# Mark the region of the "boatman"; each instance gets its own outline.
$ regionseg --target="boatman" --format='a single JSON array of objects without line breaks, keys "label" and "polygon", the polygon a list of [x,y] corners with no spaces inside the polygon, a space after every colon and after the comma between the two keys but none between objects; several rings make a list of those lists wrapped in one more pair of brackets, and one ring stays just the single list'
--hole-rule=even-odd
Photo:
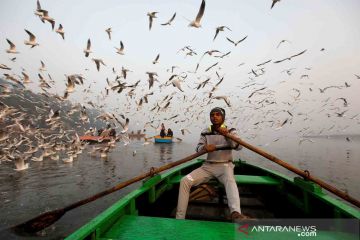
[{"label": "boatman", "polygon": [[[176,217],[178,219],[185,219],[189,199],[190,187],[199,185],[208,181],[213,178],[216,178],[224,185],[228,201],[228,205],[230,210],[231,216],[230,216],[233,221],[249,219],[250,218],[242,214],[241,215],[240,203],[240,199],[237,185],[234,176],[234,167],[232,155],[232,149],[239,150],[243,147],[232,140],[226,138],[219,133],[229,133],[234,136],[238,137],[236,129],[227,127],[224,123],[225,117],[225,109],[218,107],[214,107],[210,113],[210,118],[212,125],[202,131],[200,139],[195,151],[199,152],[204,148],[208,153],[207,158],[203,165],[182,178],[180,184]],[[216,147],[220,147],[221,150],[216,151]]]}]

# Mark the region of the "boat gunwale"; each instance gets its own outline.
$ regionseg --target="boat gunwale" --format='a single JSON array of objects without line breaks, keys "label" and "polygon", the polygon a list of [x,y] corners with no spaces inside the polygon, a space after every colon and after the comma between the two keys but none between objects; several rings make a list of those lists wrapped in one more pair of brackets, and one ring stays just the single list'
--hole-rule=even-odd
[{"label": "boat gunwale", "polygon": [[[111,219],[115,214],[118,215],[115,220],[125,215],[118,212],[125,211],[125,207],[129,205],[132,201],[145,192],[149,191],[151,188],[165,180],[170,178],[179,173],[181,170],[193,165],[202,163],[205,159],[195,159],[162,173],[143,181],[143,185],[127,194],[102,212],[94,218],[82,226],[65,238],[66,240],[79,239],[83,239],[93,234],[101,236],[102,232],[107,231],[100,225]],[[239,166],[242,164],[261,170],[266,174],[261,176],[271,176],[280,182],[279,185],[282,185],[284,181],[299,188],[300,190],[308,192],[313,196],[323,201],[327,204],[331,205],[334,209],[338,209],[345,213],[345,214],[353,216],[355,218],[360,219],[360,211],[344,203],[325,192],[315,192],[303,187],[295,182],[295,177],[293,178],[273,170],[266,169],[266,168],[249,164],[242,160],[239,160],[234,163]]]}]

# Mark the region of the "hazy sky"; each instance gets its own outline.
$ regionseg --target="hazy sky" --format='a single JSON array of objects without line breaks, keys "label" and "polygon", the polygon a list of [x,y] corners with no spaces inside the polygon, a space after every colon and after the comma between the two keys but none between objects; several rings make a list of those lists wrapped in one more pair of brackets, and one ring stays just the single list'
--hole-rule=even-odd
[{"label": "hazy sky", "polygon": [[[65,42],[51,27],[47,21],[44,25],[35,14],[36,0],[2,0],[0,4],[0,63],[12,67],[11,71],[0,69],[0,74],[7,73],[21,75],[21,67],[25,68],[33,82],[27,88],[40,92],[37,74],[42,59],[45,63],[47,70],[41,74],[46,77],[49,72],[56,83],[49,92],[63,95],[66,81],[64,74],[82,74],[86,79],[83,86],[76,86],[76,90],[68,99],[74,102],[85,102],[90,100],[99,105],[105,104],[104,111],[123,113],[129,117],[132,129],[141,129],[146,121],[154,118],[159,120],[180,114],[171,121],[163,121],[179,135],[179,128],[188,128],[192,130],[192,139],[208,122],[208,111],[215,106],[221,106],[227,109],[229,123],[236,125],[244,135],[251,136],[265,133],[281,135],[290,133],[305,134],[318,134],[359,133],[360,103],[359,98],[360,80],[355,75],[360,75],[360,0],[282,0],[270,11],[271,0],[207,1],[204,15],[199,29],[188,27],[188,19],[193,20],[201,4],[201,0],[165,1],[140,1],[44,0],[40,2],[42,8],[48,10],[50,16],[56,20],[56,29],[61,22],[65,31]],[[126,80],[120,79],[130,85],[141,80],[132,99],[127,96],[128,88],[120,94],[112,91],[105,97],[106,78],[113,82],[123,66],[131,70]],[[183,93],[171,85],[159,88],[173,74],[167,70],[174,65],[178,66],[173,73],[187,73],[187,77],[182,84]],[[216,70],[224,79],[212,96],[229,96],[231,107],[227,106],[224,101],[213,99],[209,104],[209,92],[218,81]],[[157,113],[148,111],[158,103],[163,108],[166,102],[161,102],[165,95],[175,93],[168,108]],[[31,31],[37,38],[40,46],[31,49],[23,43],[28,37],[24,29]],[[159,81],[149,90],[146,71],[157,72]],[[224,53],[231,52],[227,57],[219,58],[207,55],[201,59],[203,52],[216,49]],[[21,53],[16,55],[4,52],[8,47],[6,38],[10,39]],[[88,38],[92,39],[92,53],[87,59],[83,53]],[[159,12],[149,32],[147,12]],[[92,58],[102,58],[106,65],[98,73]],[[141,108],[136,106],[143,94],[155,92]],[[125,46],[125,56],[117,55],[114,46],[119,47],[121,39]],[[302,55],[278,64],[272,63],[303,51],[308,50]],[[198,55],[187,56],[184,51],[178,51],[185,46],[190,46]],[[214,42],[215,28],[224,25],[232,29],[220,32]],[[198,90],[193,88],[211,76],[210,84]],[[159,25],[170,19],[175,11],[177,15],[171,26]],[[250,93],[263,87],[268,87],[260,92],[268,95],[255,95],[248,99]],[[236,41],[247,36],[246,40],[235,47],[225,37]],[[263,66],[264,75],[256,65],[269,60],[273,60]],[[112,39],[109,40],[105,30],[112,26]],[[151,64],[158,53],[160,55],[159,64]],[[331,85],[338,87],[328,89],[322,94],[319,90]],[[205,73],[208,67],[218,62],[217,66]],[[340,97],[347,99],[348,107],[344,105]],[[82,91],[90,86],[91,92],[86,94]],[[284,39],[289,40],[278,47],[279,42]],[[256,77],[251,73],[252,69],[261,76]],[[343,118],[336,115],[347,110]],[[199,62],[199,70],[192,74]],[[280,125],[287,119],[287,123],[280,129]],[[17,56],[16,63],[9,59]],[[345,88],[345,81],[351,86]],[[149,134],[156,132],[148,129]],[[113,66],[117,73],[112,72]]]}]

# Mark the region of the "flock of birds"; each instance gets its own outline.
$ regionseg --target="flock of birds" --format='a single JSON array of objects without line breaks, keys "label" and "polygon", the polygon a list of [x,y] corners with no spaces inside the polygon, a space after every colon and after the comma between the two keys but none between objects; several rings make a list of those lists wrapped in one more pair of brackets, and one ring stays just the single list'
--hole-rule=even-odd
[{"label": "flock of birds", "polygon": [[[140,80],[129,84],[129,74],[134,71],[122,66],[120,73],[112,68],[115,80],[106,79],[107,85],[95,101],[89,100],[83,104],[70,105],[70,110],[66,112],[62,106],[67,104],[69,96],[79,87],[85,95],[91,93],[91,84],[85,88],[86,78],[82,73],[66,75],[65,91],[61,95],[49,93],[55,83],[50,74],[44,75],[47,70],[46,64],[41,60],[38,74],[41,100],[35,102],[24,96],[31,90],[26,86],[34,82],[24,68],[20,69],[22,76],[10,73],[12,67],[0,62],[0,68],[8,84],[0,84],[0,123],[3,127],[0,131],[0,162],[14,162],[17,171],[28,169],[30,161],[57,160],[61,159],[65,163],[72,162],[87,147],[85,143],[81,142],[78,133],[68,125],[64,124],[64,119],[78,118],[75,124],[80,126],[85,134],[96,133],[96,129],[86,130],[90,125],[87,105],[102,112],[94,119],[113,123],[121,129],[120,134],[107,144],[92,147],[89,154],[93,156],[99,154],[101,158],[106,158],[111,149],[115,148],[117,140],[123,141],[125,145],[130,143],[127,133],[130,121],[126,114],[131,115],[135,110],[144,114],[146,119],[143,129],[152,129],[159,132],[161,122],[168,121],[184,126],[178,129],[184,135],[191,133],[190,128],[203,127],[208,120],[203,118],[205,108],[214,102],[225,105],[230,116],[227,121],[232,125],[247,123],[247,128],[242,128],[241,134],[254,139],[258,133],[252,133],[265,128],[272,128],[276,131],[293,122],[297,116],[302,122],[311,121],[311,112],[325,113],[328,118],[345,118],[350,102],[344,97],[334,98],[329,97],[322,101],[322,107],[302,113],[296,109],[302,104],[303,89],[293,87],[289,92],[290,101],[279,101],[274,90],[259,81],[267,71],[266,66],[271,63],[277,64],[297,58],[308,53],[306,49],[279,60],[270,59],[250,68],[248,74],[249,81],[238,87],[242,89],[251,88],[251,93],[245,99],[238,96],[218,95],[226,75],[221,73],[221,60],[231,55],[231,51],[225,53],[215,48],[200,54],[188,44],[176,52],[187,57],[200,57],[194,71],[186,71],[175,65],[168,68],[169,76],[168,81],[160,82],[158,72],[146,71],[148,78],[146,86],[142,86]],[[43,22],[51,23],[51,28],[65,40],[65,30],[61,23],[55,30],[55,19],[50,16],[48,10],[43,9],[38,0],[34,14]],[[118,107],[108,112],[104,103],[111,94],[119,94],[126,92],[125,108]],[[195,19],[189,22],[189,27],[200,28],[206,8],[205,0],[202,1]],[[308,127],[302,128],[296,132],[302,136],[320,134],[328,132],[336,126],[335,122],[331,127],[324,127],[317,131]],[[24,43],[32,48],[41,47],[33,33],[25,28],[28,38]],[[330,89],[347,89],[352,85],[345,81],[344,84],[319,88],[319,94],[325,94]],[[232,32],[231,27],[221,25],[215,28],[214,41],[224,32]],[[83,52],[85,59],[93,55],[91,39],[89,38],[85,44]],[[247,35],[237,40],[226,37],[227,41],[235,48],[246,42]],[[10,46],[5,52],[10,55],[19,55],[15,44],[9,39],[5,39]],[[213,58],[219,61],[207,67],[201,72],[201,61],[205,58]],[[147,12],[150,32],[154,25],[158,12]],[[98,71],[107,66],[102,58],[92,58]],[[16,94],[21,104],[12,106],[4,100]],[[312,67],[301,69],[300,79],[309,79]],[[119,47],[115,47],[115,54],[126,55],[125,44],[121,41]],[[160,24],[164,26],[172,26],[176,18],[176,11],[167,22]],[[290,78],[296,71],[296,67],[281,71]],[[193,87],[188,81],[190,75],[197,76],[198,81]],[[155,98],[165,89],[169,89],[173,91],[162,98]],[[291,42],[283,38],[277,45],[276,49]],[[112,27],[105,29],[109,40],[112,40]],[[152,61],[153,66],[160,63],[160,53]],[[34,105],[35,111],[24,108],[24,103]],[[354,114],[348,120],[359,121],[359,114]],[[187,94],[185,86],[197,92]],[[312,142],[311,139],[301,138],[299,145],[306,141]],[[151,138],[145,138],[144,145],[151,143]],[[182,106],[170,107],[179,102],[184,102]],[[232,104],[231,99],[235,99],[240,104]],[[272,8],[279,0],[272,0]],[[316,90],[309,87],[307,91],[312,92]],[[236,67],[242,67],[246,63],[241,63]],[[154,106],[144,107],[152,102]],[[182,107],[181,115],[177,107]],[[15,57],[10,59],[13,62],[17,61]],[[263,119],[256,122],[252,119]],[[347,128],[342,128],[338,131],[343,131]],[[360,76],[355,74],[357,80]],[[176,140],[182,141],[181,137]]]}]

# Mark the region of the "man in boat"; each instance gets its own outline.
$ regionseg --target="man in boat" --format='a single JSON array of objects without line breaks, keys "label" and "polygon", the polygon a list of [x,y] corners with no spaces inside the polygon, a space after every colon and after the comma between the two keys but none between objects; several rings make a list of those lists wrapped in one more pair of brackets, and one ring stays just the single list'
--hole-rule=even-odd
[{"label": "man in boat", "polygon": [[169,128],[167,132],[167,137],[173,137],[173,133],[171,129]]},{"label": "man in boat", "polygon": [[160,134],[161,138],[164,138],[166,135],[166,130],[163,122],[161,125],[161,129]]},{"label": "man in boat", "polygon": [[[206,182],[215,177],[224,185],[227,197],[232,221],[247,219],[249,218],[241,213],[240,204],[240,199],[237,185],[235,180],[233,171],[234,167],[232,155],[232,150],[239,150],[243,147],[235,142],[226,138],[218,132],[229,133],[237,137],[238,136],[235,128],[229,128],[224,124],[225,116],[225,109],[218,107],[214,107],[210,113],[210,118],[212,125],[202,131],[196,150],[198,152],[204,149],[208,152],[207,158],[203,165],[181,179],[176,216],[177,219],[185,219],[189,199],[190,187],[199,185]],[[222,149],[216,151],[217,147]]]},{"label": "man in boat", "polygon": [[102,137],[109,137],[110,135],[111,127],[110,123],[107,123],[107,125],[106,129],[104,129],[100,135]]}]

